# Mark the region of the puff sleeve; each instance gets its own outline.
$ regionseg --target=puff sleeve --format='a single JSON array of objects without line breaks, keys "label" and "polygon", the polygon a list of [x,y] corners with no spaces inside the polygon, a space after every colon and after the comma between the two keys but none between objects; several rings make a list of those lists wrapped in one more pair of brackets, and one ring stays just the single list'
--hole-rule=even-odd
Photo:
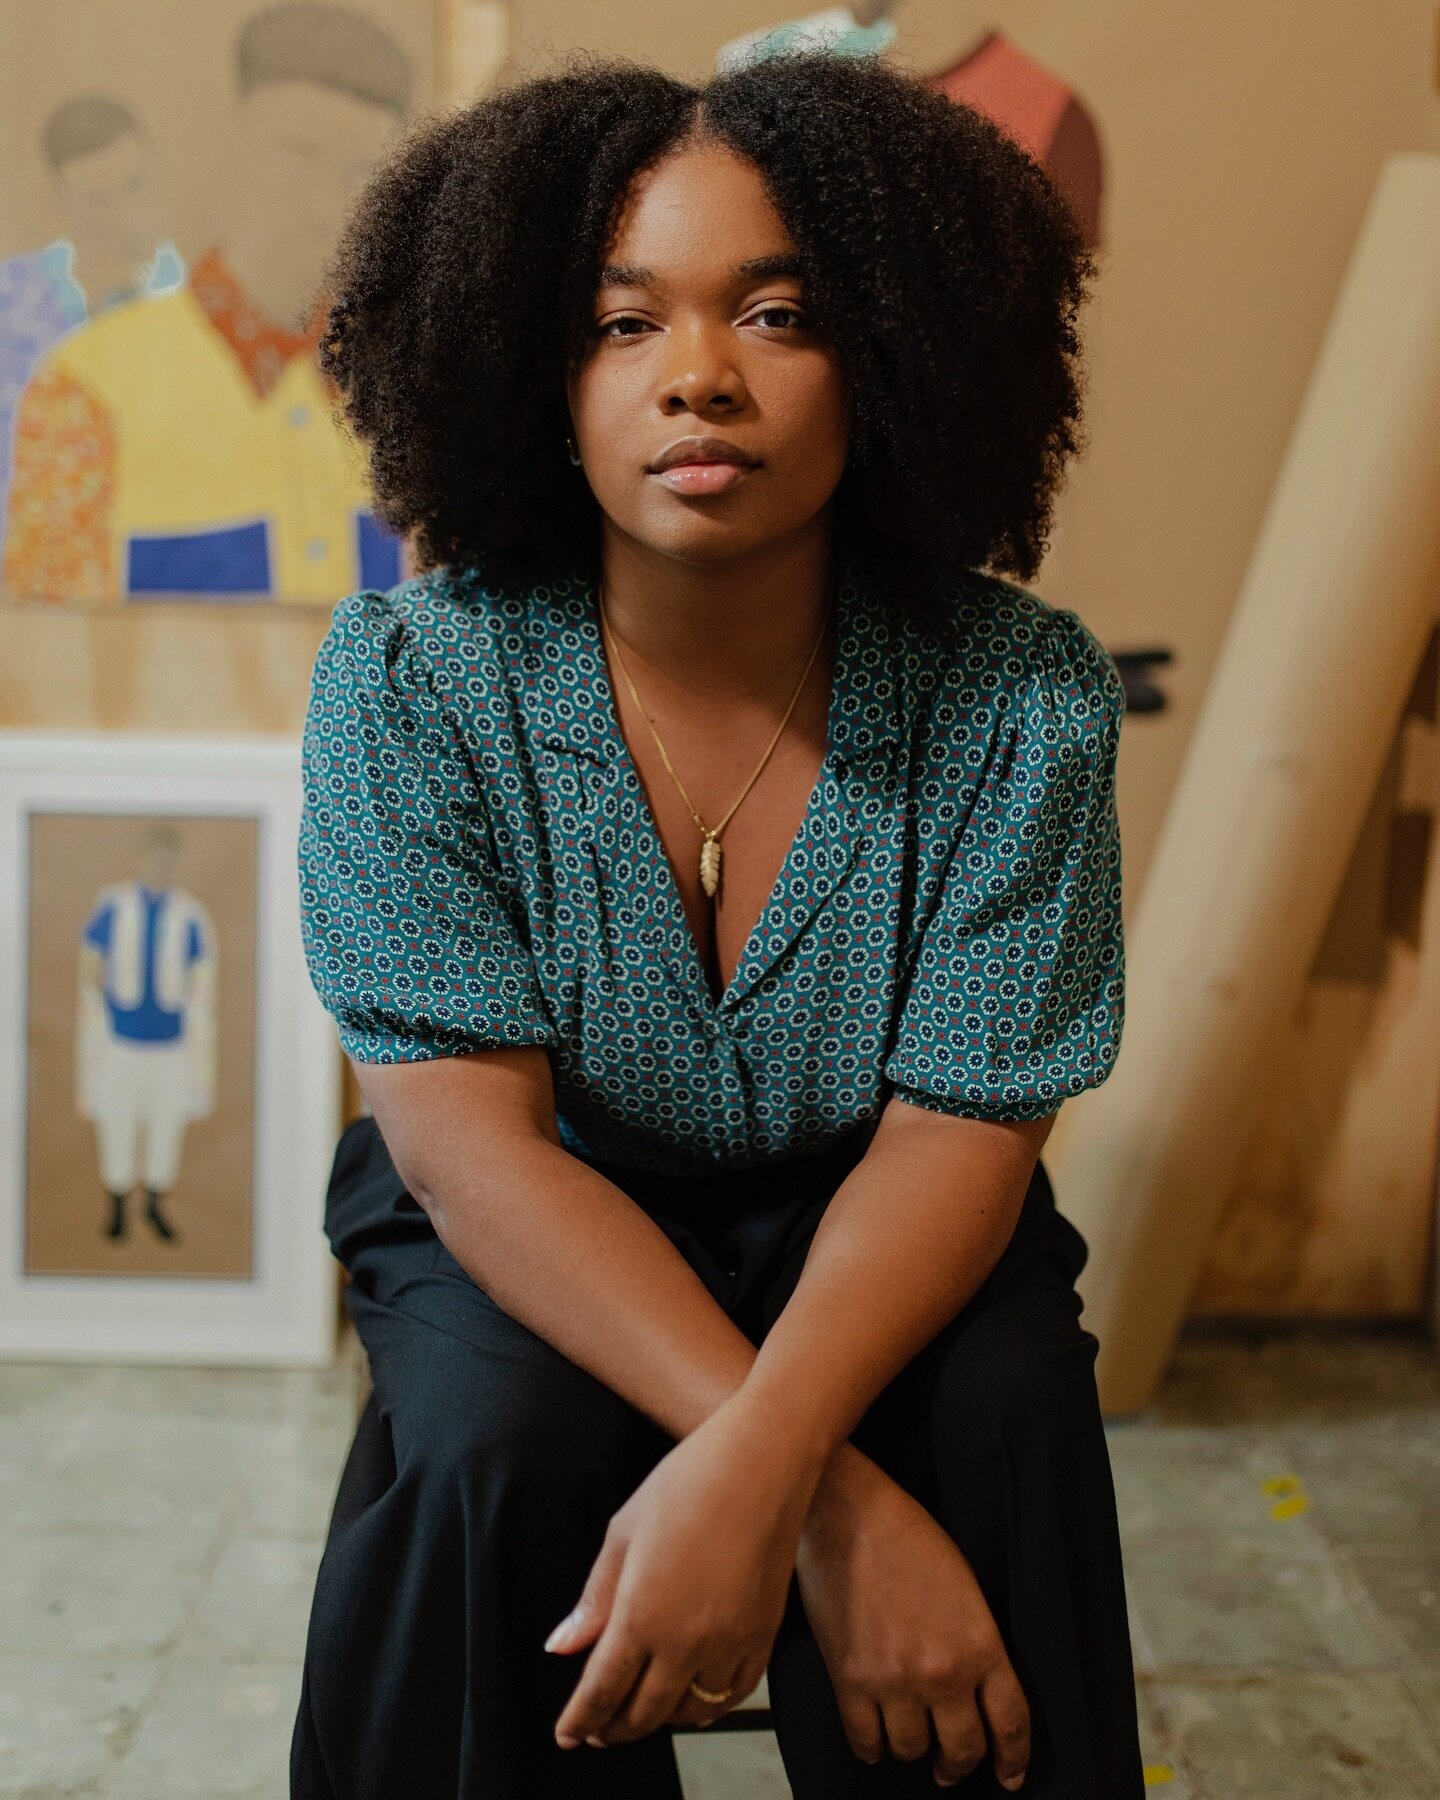
[{"label": "puff sleeve", "polygon": [[1050,607],[1038,618],[1038,647],[1021,690],[999,726],[975,802],[950,856],[935,907],[925,926],[883,1074],[903,1100],[935,1112],[999,1120],[1037,1119],[1056,1110],[1067,1098],[1106,1080],[1118,1054],[1123,1026],[1125,973],[1120,845],[1115,794],[1115,767],[1125,703],[1123,685],[1112,658],[1074,612]]},{"label": "puff sleeve", "polygon": [[303,942],[312,982],[338,1026],[343,1051],[358,1061],[383,1063],[422,1060],[496,1047],[552,1044],[554,1040],[526,937],[523,904],[499,869],[483,790],[459,722],[437,694],[431,673],[387,595],[365,592],[342,601],[317,655],[303,739],[303,806],[298,844]]}]

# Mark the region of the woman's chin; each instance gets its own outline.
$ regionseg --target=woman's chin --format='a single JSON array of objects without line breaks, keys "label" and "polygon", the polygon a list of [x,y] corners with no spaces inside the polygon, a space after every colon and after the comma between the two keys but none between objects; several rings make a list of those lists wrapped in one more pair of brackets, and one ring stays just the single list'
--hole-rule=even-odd
[{"label": "woman's chin", "polygon": [[783,527],[767,529],[765,523],[753,519],[723,518],[712,512],[702,515],[657,520],[647,517],[642,528],[631,533],[647,548],[676,560],[700,563],[721,561],[755,550],[784,535]]},{"label": "woman's chin", "polygon": [[814,518],[788,512],[781,518],[743,504],[743,487],[726,496],[699,505],[671,496],[662,508],[648,507],[631,522],[619,520],[620,528],[639,544],[656,553],[684,561],[700,563],[727,560],[782,544],[804,531]]}]

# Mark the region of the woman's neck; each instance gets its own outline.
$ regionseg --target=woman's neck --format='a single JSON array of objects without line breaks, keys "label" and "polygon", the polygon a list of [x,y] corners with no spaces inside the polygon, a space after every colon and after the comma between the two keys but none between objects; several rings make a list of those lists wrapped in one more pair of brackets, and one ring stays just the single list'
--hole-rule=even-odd
[{"label": "woman's neck", "polygon": [[771,698],[802,668],[831,609],[834,580],[834,550],[828,529],[714,564],[682,562],[614,534],[607,534],[601,553],[601,578],[609,627],[620,640],[627,664],[648,681],[650,695],[663,706],[666,688],[709,711]]}]

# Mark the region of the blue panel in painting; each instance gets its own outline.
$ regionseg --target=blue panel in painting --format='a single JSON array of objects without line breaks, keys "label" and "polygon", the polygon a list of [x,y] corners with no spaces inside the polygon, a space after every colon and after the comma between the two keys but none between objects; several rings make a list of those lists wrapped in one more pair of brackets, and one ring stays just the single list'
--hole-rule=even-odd
[{"label": "blue panel in painting", "polygon": [[401,562],[402,540],[391,534],[367,511],[356,514],[357,548],[361,588],[384,591],[398,584],[401,578]]},{"label": "blue panel in painting", "polygon": [[128,542],[127,589],[129,593],[268,594],[271,589],[267,527],[263,520],[241,526],[169,536],[132,536]]}]

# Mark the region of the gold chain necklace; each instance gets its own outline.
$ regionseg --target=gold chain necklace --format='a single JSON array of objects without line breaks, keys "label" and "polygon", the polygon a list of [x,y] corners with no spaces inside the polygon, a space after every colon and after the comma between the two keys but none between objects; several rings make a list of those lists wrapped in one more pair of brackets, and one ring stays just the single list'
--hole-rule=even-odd
[{"label": "gold chain necklace", "polygon": [[601,623],[607,641],[611,644],[636,706],[648,724],[665,766],[702,834],[699,869],[701,882],[707,896],[714,897],[720,884],[722,853],[719,836],[762,772],[780,738],[803,689],[829,623],[828,612],[787,709],[759,764],[734,803],[716,827],[708,827],[696,809],[673,766],[653,720],[644,707],[609,623],[602,589],[597,588]]}]

